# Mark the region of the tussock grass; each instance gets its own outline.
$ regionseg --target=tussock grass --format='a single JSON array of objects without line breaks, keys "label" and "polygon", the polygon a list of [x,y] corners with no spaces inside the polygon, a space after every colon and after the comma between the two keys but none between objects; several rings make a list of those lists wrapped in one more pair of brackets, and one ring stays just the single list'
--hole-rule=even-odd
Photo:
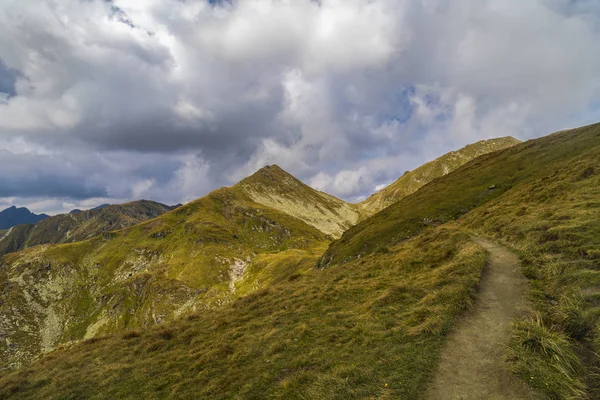
[{"label": "tussock grass", "polygon": [[562,333],[560,329],[549,327],[544,324],[543,319],[539,314],[534,317],[520,320],[514,323],[513,337],[510,345],[509,358],[516,373],[533,387],[546,394],[553,399],[583,399],[587,397],[585,384],[578,377],[583,373],[583,366],[568,337]]},{"label": "tussock grass", "polygon": [[202,311],[168,324],[131,334],[113,336],[97,343],[53,352],[24,369],[0,377],[0,397],[12,399],[119,398],[160,398],[263,399],[267,398],[310,399],[420,398],[433,374],[445,336],[455,317],[471,304],[481,269],[487,260],[486,252],[471,242],[468,236],[446,227],[431,229],[410,241],[389,248],[389,252],[373,254],[347,264],[303,271],[300,277],[282,279],[220,308]]},{"label": "tussock grass", "polygon": [[123,333],[122,338],[126,340],[131,339],[138,338],[141,336],[141,332],[138,330],[130,330]]}]

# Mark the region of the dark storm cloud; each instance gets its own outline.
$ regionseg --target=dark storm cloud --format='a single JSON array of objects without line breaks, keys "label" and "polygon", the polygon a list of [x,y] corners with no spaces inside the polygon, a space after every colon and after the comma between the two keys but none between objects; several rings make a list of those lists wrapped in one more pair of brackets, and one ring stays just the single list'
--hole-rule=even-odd
[{"label": "dark storm cloud", "polygon": [[0,151],[0,197],[32,197],[36,196],[47,197],[70,197],[76,199],[82,199],[92,197],[105,197],[107,194],[104,186],[94,184],[86,179],[86,172],[74,166],[66,166],[59,160],[41,156],[23,155],[17,155],[4,151]]},{"label": "dark storm cloud", "polygon": [[106,197],[107,195],[105,188],[97,187],[85,187],[84,180],[80,179],[69,180],[63,176],[57,176],[50,174],[42,174],[32,176],[13,178],[4,176],[0,178],[0,197],[66,197],[74,199],[84,199],[92,197]]}]

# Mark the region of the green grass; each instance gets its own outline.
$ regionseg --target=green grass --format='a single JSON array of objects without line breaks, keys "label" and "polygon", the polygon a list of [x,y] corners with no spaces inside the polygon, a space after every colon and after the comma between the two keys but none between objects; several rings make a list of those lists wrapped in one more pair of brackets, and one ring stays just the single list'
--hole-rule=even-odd
[{"label": "green grass", "polygon": [[[215,307],[270,284],[273,280],[286,279],[292,269],[309,270],[330,240],[325,234],[297,219],[274,209],[255,203],[238,187],[219,189],[203,198],[156,218],[126,229],[107,233],[89,240],[68,244],[38,246],[4,256],[0,270],[0,285],[3,289],[0,312],[11,326],[6,333],[14,348],[0,341],[0,359],[4,365],[26,361],[43,349],[44,334],[47,338],[45,347],[83,338],[145,327],[174,318],[193,309]],[[234,294],[229,289],[229,269],[236,259],[251,264]]]},{"label": "green grass", "polygon": [[583,367],[581,361],[571,349],[571,343],[569,339],[561,330],[546,325],[539,315],[534,318],[528,318],[517,321],[514,325],[514,334],[510,344],[509,359],[513,366],[514,372],[536,389],[555,399],[581,399],[587,397],[586,387],[583,381],[577,378],[583,373]]},{"label": "green grass", "polygon": [[50,353],[29,366],[0,378],[0,397],[15,399],[43,398],[52,399],[100,398],[147,399],[179,398],[310,399],[420,398],[435,368],[445,335],[455,316],[469,306],[481,269],[487,258],[485,252],[470,241],[468,236],[446,227],[427,232],[407,242],[345,265],[318,270],[301,267],[300,271],[220,308],[206,310],[169,324],[85,342]]}]

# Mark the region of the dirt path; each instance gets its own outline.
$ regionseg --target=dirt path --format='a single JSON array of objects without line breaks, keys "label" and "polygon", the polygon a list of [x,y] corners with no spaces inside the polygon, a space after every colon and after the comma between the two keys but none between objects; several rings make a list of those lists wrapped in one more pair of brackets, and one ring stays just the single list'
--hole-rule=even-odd
[{"label": "dirt path", "polygon": [[521,314],[527,304],[526,299],[527,283],[520,271],[518,258],[503,247],[481,238],[472,238],[475,242],[483,247],[490,253],[489,262],[483,271],[474,308],[458,320],[449,335],[449,340],[442,352],[437,374],[428,391],[426,398],[430,400],[461,399],[508,399],[512,400],[537,398],[524,383],[513,377],[507,370],[503,356],[510,338],[510,326],[512,319]]}]

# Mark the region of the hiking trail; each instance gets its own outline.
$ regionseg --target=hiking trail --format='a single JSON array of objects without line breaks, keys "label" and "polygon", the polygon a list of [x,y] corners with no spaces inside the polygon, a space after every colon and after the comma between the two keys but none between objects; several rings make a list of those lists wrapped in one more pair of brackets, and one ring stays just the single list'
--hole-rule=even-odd
[{"label": "hiking trail", "polygon": [[426,399],[433,400],[469,400],[473,399],[490,400],[508,399],[512,400],[539,399],[526,385],[508,371],[504,356],[511,334],[511,321],[524,313],[527,306],[527,281],[521,273],[518,258],[504,247],[482,238],[473,237],[474,242],[486,249],[489,253],[488,263],[482,272],[474,307],[457,320],[449,334],[448,340],[442,351],[436,375],[427,392]]}]

